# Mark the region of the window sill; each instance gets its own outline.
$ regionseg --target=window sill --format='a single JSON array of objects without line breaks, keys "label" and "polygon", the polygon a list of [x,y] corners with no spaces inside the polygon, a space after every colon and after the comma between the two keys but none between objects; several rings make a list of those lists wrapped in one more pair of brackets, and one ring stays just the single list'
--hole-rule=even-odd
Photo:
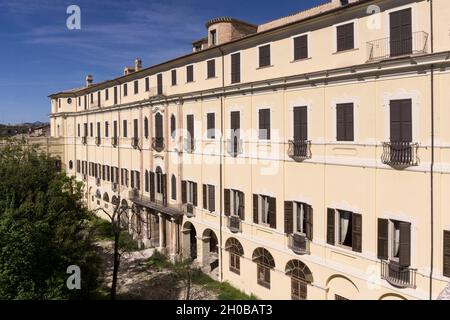
[{"label": "window sill", "polygon": [[360,49],[358,48],[351,48],[353,49],[348,49],[340,51],[335,51],[337,52],[331,53],[334,55],[346,53],[357,51]]},{"label": "window sill", "polygon": [[266,69],[274,67],[274,65],[267,65],[269,66],[264,66],[260,67],[262,66],[256,68],[256,70],[259,70]]},{"label": "window sill", "polygon": [[312,58],[313,57],[308,57],[306,58],[302,58],[294,60],[293,60],[289,63],[295,63],[311,60]]},{"label": "window sill", "polygon": [[196,82],[194,81],[189,81],[185,82],[185,84],[191,84]]},{"label": "window sill", "polygon": [[208,80],[217,79],[219,78],[216,76],[212,77],[208,77],[204,80]]}]

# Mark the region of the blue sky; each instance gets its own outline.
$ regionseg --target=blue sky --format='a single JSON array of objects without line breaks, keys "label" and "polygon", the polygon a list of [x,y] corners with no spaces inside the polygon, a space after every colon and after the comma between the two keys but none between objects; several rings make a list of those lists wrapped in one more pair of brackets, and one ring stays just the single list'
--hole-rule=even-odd
[{"label": "blue sky", "polygon": [[[327,1],[325,0],[278,0],[274,1],[238,0],[217,1],[195,0],[131,0],[127,1],[99,0],[0,0],[0,67],[3,75],[0,79],[0,123],[17,123],[39,121],[48,121],[49,103],[47,96],[51,93],[66,89],[83,86],[86,74],[93,74],[95,83],[122,75],[124,65],[133,65],[134,58],[141,57],[145,67],[191,52],[191,42],[207,35],[204,22],[212,18],[220,16],[230,16],[257,24],[263,23]],[[81,9],[81,30],[68,30],[66,26],[67,15],[66,10],[70,4],[77,4]]]}]

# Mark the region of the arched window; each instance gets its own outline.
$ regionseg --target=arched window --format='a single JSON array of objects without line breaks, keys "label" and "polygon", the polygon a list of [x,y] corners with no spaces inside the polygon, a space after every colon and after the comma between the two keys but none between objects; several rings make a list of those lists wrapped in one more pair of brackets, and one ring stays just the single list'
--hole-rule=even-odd
[{"label": "arched window", "polygon": [[236,274],[240,274],[240,258],[244,255],[244,251],[242,246],[240,242],[235,238],[230,237],[226,242],[225,247],[225,248],[229,253],[229,258],[230,262],[229,267],[230,271],[236,273]]},{"label": "arched window", "polygon": [[255,249],[252,256],[252,260],[257,263],[257,283],[262,286],[266,288],[270,289],[270,273],[271,269],[275,268],[275,263],[273,258],[269,251],[261,247]]},{"label": "arched window", "polygon": [[149,192],[149,173],[147,169],[145,172],[145,192]]},{"label": "arched window", "polygon": [[118,205],[119,204],[118,199],[115,195],[112,197],[111,203],[114,205]]},{"label": "arched window", "polygon": [[312,274],[309,268],[302,262],[298,260],[290,260],[286,265],[285,272],[287,276],[291,277],[291,298],[294,300],[307,300],[307,285],[313,282]]},{"label": "arched window", "polygon": [[148,119],[146,116],[144,119],[144,135],[147,140],[149,136],[148,120]]},{"label": "arched window", "polygon": [[174,115],[173,114],[171,115],[170,124],[171,136],[174,140],[175,137],[176,127],[176,120]]},{"label": "arched window", "polygon": [[71,159],[69,162],[69,169],[73,169],[73,162]]},{"label": "arched window", "polygon": [[109,197],[108,193],[105,192],[103,196],[103,201],[105,202],[109,202]]},{"label": "arched window", "polygon": [[172,193],[171,191],[172,199],[175,200],[176,200],[177,194],[177,190],[176,179],[175,175],[172,175],[171,180],[171,189]]}]

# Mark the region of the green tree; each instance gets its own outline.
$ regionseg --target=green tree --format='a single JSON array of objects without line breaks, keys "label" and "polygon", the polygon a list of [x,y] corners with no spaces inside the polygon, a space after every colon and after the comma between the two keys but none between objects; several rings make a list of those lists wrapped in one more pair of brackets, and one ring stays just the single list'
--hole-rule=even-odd
[{"label": "green tree", "polygon": [[[82,185],[59,171],[54,158],[38,152],[37,147],[28,145],[23,141],[10,140],[0,150],[0,299],[73,299],[88,298],[90,293],[97,287],[98,259],[94,251],[93,241],[87,224],[91,214],[82,203]],[[66,273],[69,265],[78,265],[81,270],[81,290],[69,290],[66,285],[67,278],[71,275]]]}]

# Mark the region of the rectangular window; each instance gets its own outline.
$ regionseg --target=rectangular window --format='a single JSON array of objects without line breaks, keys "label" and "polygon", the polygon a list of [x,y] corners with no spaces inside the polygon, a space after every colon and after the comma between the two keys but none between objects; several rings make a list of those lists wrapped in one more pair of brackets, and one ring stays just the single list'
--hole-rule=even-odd
[{"label": "rectangular window", "polygon": [[186,73],[187,79],[186,77],[186,82],[193,82],[194,80],[193,69],[193,65],[190,65],[186,67]]},{"label": "rectangular window", "polygon": [[390,142],[412,142],[412,99],[406,99],[404,100],[394,100],[390,101]]},{"label": "rectangular window", "polygon": [[276,198],[271,197],[263,195],[253,194],[253,223],[258,224],[266,225],[273,229],[276,229]]},{"label": "rectangular window", "polygon": [[271,46],[269,45],[266,45],[259,47],[259,66],[260,68],[270,66],[271,64]]},{"label": "rectangular window", "polygon": [[138,138],[139,136],[138,131],[139,133],[138,119],[134,119],[133,122],[133,131],[134,133],[133,138]]},{"label": "rectangular window", "polygon": [[187,115],[186,120],[186,126],[188,133],[189,134],[188,139],[192,139],[191,140],[195,138],[194,121],[194,115]]},{"label": "rectangular window", "polygon": [[260,109],[259,112],[259,139],[264,140],[270,140],[271,138],[271,134],[270,125],[271,127],[270,120],[270,109]]},{"label": "rectangular window", "polygon": [[139,82],[140,81],[136,80],[134,82],[134,93],[135,95],[138,94],[139,90]]},{"label": "rectangular window", "polygon": [[338,210],[339,215],[338,220],[339,221],[338,228],[338,244],[349,247],[352,247],[353,240],[352,237],[352,228],[353,216],[351,212],[346,211],[342,210]]},{"label": "rectangular window", "polygon": [[118,137],[118,128],[117,121],[114,121],[113,124],[113,137],[116,138]]},{"label": "rectangular window", "polygon": [[407,54],[411,54],[413,50],[412,18],[412,12],[411,8],[406,9],[390,13],[390,56],[394,57]]},{"label": "rectangular window", "polygon": [[127,138],[127,120],[123,120],[123,137],[126,138]]},{"label": "rectangular window", "polygon": [[150,89],[149,77],[146,77],[145,80],[145,90],[147,93]]},{"label": "rectangular window", "polygon": [[101,136],[101,126],[100,122],[97,122],[97,137],[100,138]]},{"label": "rectangular window", "polygon": [[238,83],[241,81],[241,77],[240,68],[241,70],[240,63],[240,53],[236,53],[231,55],[231,84]]},{"label": "rectangular window", "polygon": [[175,69],[171,71],[171,82],[172,86],[178,85],[177,84],[177,70]]},{"label": "rectangular window", "polygon": [[258,263],[257,266],[257,276],[258,276],[257,280],[258,284],[268,289],[270,289],[270,268]]},{"label": "rectangular window", "polygon": [[117,87],[114,87],[114,103],[115,105],[118,104],[118,96]]},{"label": "rectangular window", "polygon": [[108,138],[109,136],[109,123],[107,120],[105,123],[105,137]]},{"label": "rectangular window", "polygon": [[393,261],[401,267],[409,267],[411,263],[411,224],[407,222],[385,219],[378,219],[378,240],[377,242],[378,246],[377,255],[379,259]]},{"label": "rectangular window", "polygon": [[109,99],[109,89],[106,89],[105,92],[105,100],[108,101]]},{"label": "rectangular window", "polygon": [[88,124],[86,123],[83,124],[84,129],[83,136],[86,137],[88,136]]},{"label": "rectangular window", "polygon": [[362,216],[363,215],[344,210],[332,209],[327,209],[327,243],[333,245],[337,244],[351,249],[356,252],[362,252]]},{"label": "rectangular window", "polygon": [[354,49],[354,23],[351,23],[343,25],[337,27],[336,29],[337,37],[337,50],[338,52],[347,50]]},{"label": "rectangular window", "polygon": [[90,100],[91,106],[94,102],[94,95],[92,92],[90,95]]},{"label": "rectangular window", "polygon": [[293,41],[294,41],[294,60],[307,59],[308,57],[308,35],[302,35],[304,36],[295,37]]},{"label": "rectangular window", "polygon": [[302,234],[306,234],[307,219],[306,218],[308,209],[307,205],[303,203],[299,203],[295,202],[294,205],[294,217],[293,221],[294,233]]},{"label": "rectangular window", "polygon": [[215,211],[215,186],[203,184],[203,209],[213,212]]},{"label": "rectangular window", "polygon": [[217,31],[215,30],[211,30],[210,33],[210,40],[211,46],[213,46],[217,45]]},{"label": "rectangular window", "polygon": [[97,106],[100,107],[101,107],[101,93],[99,90],[97,93]]},{"label": "rectangular window", "polygon": [[88,106],[86,105],[88,105],[87,100],[87,95],[85,95],[84,98],[84,109],[86,110]]},{"label": "rectangular window", "polygon": [[124,97],[128,95],[128,86],[126,82],[124,85],[123,83],[123,95]]},{"label": "rectangular window", "polygon": [[162,95],[163,93],[163,78],[162,74],[158,74],[157,77],[157,93],[158,95]]},{"label": "rectangular window", "polygon": [[81,135],[81,128],[80,124],[78,124],[77,129],[77,134],[79,138]]},{"label": "rectangular window", "polygon": [[239,275],[240,273],[240,257],[238,254],[231,252],[230,253],[230,268],[229,266],[230,271]]},{"label": "rectangular window", "polygon": [[78,97],[78,106],[81,107],[81,97]]},{"label": "rectangular window", "polygon": [[93,137],[94,135],[94,131],[93,124],[91,121],[90,126],[90,137]]},{"label": "rectangular window", "polygon": [[450,277],[450,231],[445,230],[443,236],[443,275],[447,277]]},{"label": "rectangular window", "polygon": [[308,126],[307,119],[307,107],[294,107],[293,113],[294,113],[293,121],[294,119],[293,128],[294,141],[304,141],[308,140],[307,130]]},{"label": "rectangular window", "polygon": [[260,196],[260,205],[259,220],[259,224],[268,225],[269,223],[269,197],[267,196]]},{"label": "rectangular window", "polygon": [[[244,217],[244,205],[245,201],[243,192],[236,190],[229,190],[229,212],[231,216],[233,216],[240,217],[243,221]],[[226,215],[228,212],[228,208],[226,208]],[[228,199],[225,199],[226,202],[228,202]]]},{"label": "rectangular window", "polygon": [[207,78],[214,78],[216,75],[215,65],[215,61],[214,59],[212,60],[207,61]]},{"label": "rectangular window", "polygon": [[215,139],[215,113],[208,113],[207,116],[207,138],[210,139]]},{"label": "rectangular window", "polygon": [[337,122],[336,126],[337,130],[337,141],[354,141],[354,117],[353,110],[354,108],[353,103],[348,103],[346,104],[338,104],[336,107],[336,118]]},{"label": "rectangular window", "polygon": [[186,181],[187,201],[187,203],[191,204],[195,206],[197,205],[197,183],[192,182],[190,181]]}]

